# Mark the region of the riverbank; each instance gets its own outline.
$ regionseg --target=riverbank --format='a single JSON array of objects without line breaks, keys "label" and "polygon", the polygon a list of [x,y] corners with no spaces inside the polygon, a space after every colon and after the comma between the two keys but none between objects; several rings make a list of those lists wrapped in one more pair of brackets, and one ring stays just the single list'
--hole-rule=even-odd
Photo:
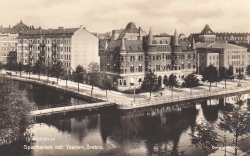
[{"label": "riverbank", "polygon": [[233,154],[235,153],[234,144],[231,140],[231,142],[229,141],[226,147],[226,153],[225,150],[225,146],[223,146],[219,149],[217,150],[213,153],[209,154],[209,156],[225,156],[223,155],[230,156],[250,156],[249,143],[250,145],[250,134],[246,135],[244,137],[240,137],[240,140],[238,142],[238,147],[237,145],[238,150],[237,151],[237,155]]},{"label": "riverbank", "polygon": [[[111,102],[117,104],[119,109],[132,109],[144,107],[148,107],[157,105],[174,103],[175,102],[186,101],[200,98],[207,97],[222,95],[250,90],[250,82],[249,78],[241,81],[241,86],[238,86],[238,80],[227,81],[227,86],[225,90],[224,81],[219,83],[218,82],[216,87],[214,83],[209,92],[209,83],[202,83],[202,86],[195,87],[191,89],[187,88],[174,88],[172,93],[172,88],[166,88],[158,92],[153,93],[151,98],[149,100],[149,93],[143,93],[132,95],[134,94],[127,94],[115,91],[109,91],[106,98],[106,91],[95,87],[94,88],[92,97],[93,97],[102,101],[106,101]],[[12,72],[12,75],[6,75],[6,71],[2,70],[2,74],[9,78],[17,80],[36,83],[44,85],[72,93],[81,96],[86,96],[90,98],[91,86],[84,84],[79,84],[79,92],[78,89],[78,84],[74,82],[59,79],[57,84],[57,79],[52,77],[40,76],[40,78],[36,75],[31,74],[30,76],[27,74],[22,74],[20,78],[19,72]]]}]

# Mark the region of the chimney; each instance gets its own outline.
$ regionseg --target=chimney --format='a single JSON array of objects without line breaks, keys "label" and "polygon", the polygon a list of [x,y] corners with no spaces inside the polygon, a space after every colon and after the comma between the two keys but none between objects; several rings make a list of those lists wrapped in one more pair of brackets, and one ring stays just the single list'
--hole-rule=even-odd
[{"label": "chimney", "polygon": [[63,29],[65,27],[61,27],[60,25],[59,29]]},{"label": "chimney", "polygon": [[10,29],[10,24],[9,27]]}]

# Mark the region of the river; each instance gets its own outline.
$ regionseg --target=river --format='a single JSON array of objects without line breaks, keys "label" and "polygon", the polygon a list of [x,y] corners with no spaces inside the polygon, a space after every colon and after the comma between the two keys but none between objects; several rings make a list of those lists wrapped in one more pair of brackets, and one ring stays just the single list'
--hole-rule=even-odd
[{"label": "river", "polygon": [[[215,98],[206,98],[198,100],[181,103],[175,106],[163,105],[150,108],[145,108],[125,111],[119,110],[114,107],[101,108],[93,110],[86,110],[74,112],[70,112],[65,114],[58,114],[36,118],[36,124],[32,125],[31,131],[34,135],[34,139],[38,139],[32,145],[34,149],[23,149],[26,154],[34,156],[86,156],[110,156],[114,155],[119,156],[146,156],[161,155],[157,146],[164,146],[169,150],[175,149],[182,151],[186,154],[192,156],[196,155],[201,156],[202,152],[201,148],[196,148],[191,146],[190,136],[188,134],[193,132],[195,123],[199,123],[202,119],[215,125],[217,133],[222,136],[226,135],[227,140],[233,139],[233,135],[222,131],[217,128],[217,124],[220,120],[219,117],[223,115],[223,111],[229,108],[233,105],[241,104],[249,109],[248,99],[250,91],[239,94],[232,94],[227,96]],[[80,99],[69,94],[39,85],[16,81],[19,90],[23,91],[29,100],[36,105],[36,109],[40,109],[65,105],[87,104],[95,101],[88,99]],[[23,148],[30,148],[30,146],[23,144]],[[38,149],[40,148],[48,148],[46,149]]]}]

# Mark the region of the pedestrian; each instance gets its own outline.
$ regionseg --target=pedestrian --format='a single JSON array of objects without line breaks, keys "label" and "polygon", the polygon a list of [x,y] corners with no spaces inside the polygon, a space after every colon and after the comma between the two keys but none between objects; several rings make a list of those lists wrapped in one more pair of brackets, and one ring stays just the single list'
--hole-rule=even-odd
[{"label": "pedestrian", "polygon": [[161,97],[163,93],[161,91],[160,93]]}]

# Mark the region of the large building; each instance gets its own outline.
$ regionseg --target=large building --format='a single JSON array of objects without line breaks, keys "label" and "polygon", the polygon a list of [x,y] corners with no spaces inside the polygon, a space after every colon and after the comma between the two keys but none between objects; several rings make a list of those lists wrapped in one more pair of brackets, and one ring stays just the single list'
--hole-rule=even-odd
[{"label": "large building", "polygon": [[75,69],[76,66],[81,65],[87,69],[90,62],[99,62],[98,49],[98,38],[89,32],[82,26],[76,28],[66,28],[60,27],[57,29],[49,29],[43,30],[45,29],[31,27],[31,28],[26,30],[22,30],[19,34],[18,38],[17,51],[17,57],[19,62],[20,60],[24,64],[29,64],[29,63],[33,64],[39,59],[48,65],[54,63],[58,60],[63,62],[63,65],[69,69]]},{"label": "large building", "polygon": [[130,22],[122,32],[118,35],[120,36],[115,39],[107,40],[100,40],[100,54],[101,58],[100,63],[102,72],[104,72],[109,75],[113,82],[114,86],[116,86],[118,90],[125,90],[134,86],[139,86],[143,80],[146,72],[150,70],[156,74],[158,79],[158,83],[162,84],[166,83],[166,78],[172,73],[177,75],[179,77],[196,71],[196,50],[194,42],[191,43],[189,40],[185,39],[180,40],[176,30],[174,36],[171,36],[167,34],[153,35],[151,28],[148,35],[140,28],[136,28],[134,23]]},{"label": "large building", "polygon": [[[225,67],[226,68],[232,67],[234,75],[235,74],[236,74],[241,70],[242,73],[244,73],[248,64],[248,58],[247,48],[231,44],[227,43],[226,43],[215,42],[208,45],[206,45],[202,43],[197,43],[196,46],[198,50],[200,63],[201,61],[202,63],[201,56],[202,52],[204,49],[210,53],[209,55],[217,55],[214,53],[218,53],[219,54],[219,68]],[[211,61],[206,65],[212,64],[216,66],[216,68],[218,64],[217,63],[218,60],[216,59],[215,58],[216,62],[213,62],[212,60],[208,60]],[[216,57],[217,59],[217,56],[213,56]]]}]

